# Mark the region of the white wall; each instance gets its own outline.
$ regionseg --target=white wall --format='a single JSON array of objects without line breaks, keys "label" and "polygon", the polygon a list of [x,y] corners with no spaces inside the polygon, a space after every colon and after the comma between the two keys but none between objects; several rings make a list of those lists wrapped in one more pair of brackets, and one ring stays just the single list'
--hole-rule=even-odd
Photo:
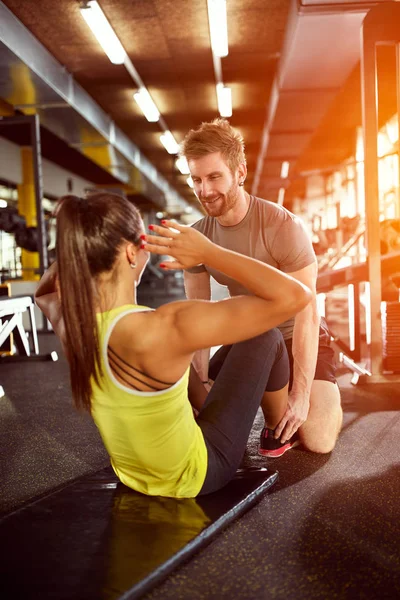
[{"label": "white wall", "polygon": [[[43,176],[43,181],[44,193],[53,195],[59,197],[69,193],[80,196],[84,195],[86,189],[95,187],[93,183],[78,176],[74,175],[62,168],[44,158],[42,162]],[[68,191],[67,182],[69,178],[72,182],[72,190]]]},{"label": "white wall", "polygon": [[20,150],[18,146],[0,137],[0,179],[4,179],[12,183],[17,184],[22,183],[22,176],[20,154]]},{"label": "white wall", "polygon": [[[46,159],[42,159],[43,180],[44,194],[58,197],[68,193],[67,180],[72,179],[72,193],[76,195],[83,195],[85,188],[93,188],[93,183],[71,173]],[[0,178],[8,181],[14,184],[22,183],[22,175],[20,154],[20,150],[19,146],[0,137]]]}]

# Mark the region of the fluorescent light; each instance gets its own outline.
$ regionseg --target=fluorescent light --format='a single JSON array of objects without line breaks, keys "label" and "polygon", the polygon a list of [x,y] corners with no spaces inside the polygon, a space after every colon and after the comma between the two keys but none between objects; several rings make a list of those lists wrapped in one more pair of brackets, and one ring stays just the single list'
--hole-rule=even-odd
[{"label": "fluorescent light", "polygon": [[191,176],[189,176],[186,180],[187,184],[193,189],[194,188],[194,184]]},{"label": "fluorescent light", "polygon": [[155,104],[146,88],[142,86],[139,91],[134,94],[134,99],[141,109],[146,118],[150,122],[156,122],[159,120],[160,114]]},{"label": "fluorescent light", "polygon": [[224,86],[223,83],[219,83],[216,85],[218,108],[221,117],[228,117],[232,116],[232,103],[231,88]]},{"label": "fluorescent light", "polygon": [[80,10],[83,17],[95,36],[97,40],[113,64],[124,64],[126,53],[124,49],[111,26],[97,2],[96,0],[91,0],[81,7]]},{"label": "fluorescent light", "polygon": [[178,158],[175,163],[181,174],[189,174],[190,172],[188,164],[186,157],[182,156]]},{"label": "fluorescent light", "polygon": [[288,177],[289,167],[289,162],[285,161],[282,163],[281,170],[281,178],[283,178],[283,179]]},{"label": "fluorescent light", "polygon": [[217,57],[224,57],[228,55],[228,42],[227,23],[226,0],[208,0],[208,11],[210,35],[212,51]]},{"label": "fluorescent light", "polygon": [[285,192],[285,188],[281,187],[283,188],[280,188],[278,194],[278,198],[277,202],[279,205],[283,205],[284,201]]},{"label": "fluorescent light", "polygon": [[160,140],[169,154],[178,154],[180,149],[179,145],[176,141],[171,131],[167,130],[160,136]]},{"label": "fluorescent light", "polygon": [[6,208],[8,205],[7,201],[4,199],[0,199],[0,208]]}]

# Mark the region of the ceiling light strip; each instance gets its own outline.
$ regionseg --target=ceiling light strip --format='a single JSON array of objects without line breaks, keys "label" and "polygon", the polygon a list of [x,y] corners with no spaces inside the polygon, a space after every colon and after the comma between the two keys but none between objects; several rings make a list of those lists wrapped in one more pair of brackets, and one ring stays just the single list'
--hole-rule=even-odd
[{"label": "ceiling light strip", "polygon": [[214,54],[219,57],[226,57],[229,51],[228,46],[227,17],[226,4],[226,0],[207,0],[208,13],[211,45],[213,53]]},{"label": "ceiling light strip", "polygon": [[232,103],[231,88],[227,87],[222,83],[217,83],[216,87],[217,95],[218,109],[221,116],[226,118],[232,116]]},{"label": "ceiling light strip", "polygon": [[181,173],[181,174],[185,175],[189,175],[190,171],[186,157],[182,156],[181,156],[175,161],[176,166]]},{"label": "ceiling light strip", "polygon": [[[208,0],[208,6],[209,22],[211,46],[216,86],[217,105],[220,116],[226,118],[232,116],[232,92],[230,87],[224,85],[222,71],[221,56],[226,56],[228,53],[227,28],[226,0]],[[225,48],[222,54],[217,44],[216,40],[222,39]],[[219,14],[219,21],[216,26],[216,15]],[[223,19],[221,16],[222,12],[224,15]]]},{"label": "ceiling light strip", "polygon": [[82,15],[94,34],[103,49],[114,64],[123,64],[138,88],[138,91],[134,93],[133,97],[146,118],[150,122],[158,122],[161,128],[165,132],[159,137],[169,153],[176,154],[179,152],[179,146],[169,129],[150,94],[115,33],[96,0],[84,1],[80,9]]},{"label": "ceiling light strip", "polygon": [[142,111],[144,115],[149,122],[158,122],[160,117],[160,113],[158,109],[150,95],[148,91],[145,87],[141,87],[138,92],[134,93],[133,97],[138,105]]},{"label": "ceiling light strip", "polygon": [[113,64],[123,64],[126,56],[126,53],[123,47],[107,19],[97,1],[91,0],[86,2],[80,7],[80,11],[84,19],[99,43]]},{"label": "ceiling light strip", "polygon": [[283,161],[281,167],[281,178],[284,179],[288,177],[290,163],[287,161]]},{"label": "ceiling light strip", "polygon": [[179,145],[176,141],[171,131],[167,130],[160,136],[160,140],[165,148],[169,154],[178,154],[179,152]]}]

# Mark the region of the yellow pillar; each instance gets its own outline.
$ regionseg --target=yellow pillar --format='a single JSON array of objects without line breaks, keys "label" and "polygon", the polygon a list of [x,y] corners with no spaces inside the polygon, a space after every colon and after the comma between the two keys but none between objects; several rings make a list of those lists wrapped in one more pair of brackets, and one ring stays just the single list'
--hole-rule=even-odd
[{"label": "yellow pillar", "polygon": [[[113,146],[109,144],[98,134],[92,130],[84,127],[81,130],[81,135],[82,145],[81,149],[82,153],[96,164],[112,175],[118,178],[120,174],[116,166],[118,162],[115,156],[115,150]],[[132,166],[129,170],[129,181],[107,185],[100,184],[96,186],[102,189],[108,189],[111,191],[115,188],[124,190],[127,194],[134,193],[143,193],[143,185],[142,176],[138,168]]]},{"label": "yellow pillar", "polygon": [[4,99],[0,98],[0,116],[12,116],[16,113],[15,112],[12,106],[7,102]]},{"label": "yellow pillar", "polygon": [[[21,147],[22,184],[18,185],[18,211],[21,216],[25,217],[27,227],[37,227],[37,220],[35,194],[34,182],[33,159],[32,149],[29,147]],[[39,275],[35,273],[35,269],[38,269],[40,265],[39,252],[31,252],[22,248],[22,274],[23,280],[34,281],[39,279]]]}]

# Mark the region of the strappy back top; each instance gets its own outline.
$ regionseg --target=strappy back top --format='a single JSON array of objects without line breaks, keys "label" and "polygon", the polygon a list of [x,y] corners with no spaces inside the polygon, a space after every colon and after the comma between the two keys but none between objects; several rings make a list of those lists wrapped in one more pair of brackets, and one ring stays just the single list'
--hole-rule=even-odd
[{"label": "strappy back top", "polygon": [[[92,380],[92,415],[111,459],[112,466],[119,479],[126,485],[144,494],[174,497],[195,497],[201,489],[207,471],[207,451],[202,433],[194,418],[187,391],[189,367],[180,380],[165,389],[158,389],[168,384],[124,364],[123,360],[109,345],[109,340],[114,327],[119,320],[128,314],[151,309],[137,305],[126,305],[97,315],[103,374],[98,387]],[[149,391],[134,389],[135,383],[143,387],[137,380],[145,383]]]}]

